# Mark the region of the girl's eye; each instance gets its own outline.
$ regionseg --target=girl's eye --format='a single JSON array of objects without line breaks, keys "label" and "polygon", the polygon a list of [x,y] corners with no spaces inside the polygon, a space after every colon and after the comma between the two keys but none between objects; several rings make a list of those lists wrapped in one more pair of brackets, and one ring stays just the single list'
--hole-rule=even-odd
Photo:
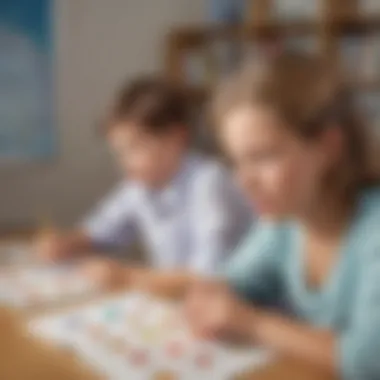
[{"label": "girl's eye", "polygon": [[273,150],[266,150],[268,151],[264,151],[252,153],[250,154],[249,159],[251,162],[260,163],[262,163],[272,161],[278,159],[280,152]]},{"label": "girl's eye", "polygon": [[272,149],[274,150],[257,151],[253,152],[248,152],[243,156],[234,159],[230,157],[224,157],[224,161],[225,165],[232,169],[234,169],[242,165],[261,164],[267,164],[279,159],[282,153],[281,151]]}]

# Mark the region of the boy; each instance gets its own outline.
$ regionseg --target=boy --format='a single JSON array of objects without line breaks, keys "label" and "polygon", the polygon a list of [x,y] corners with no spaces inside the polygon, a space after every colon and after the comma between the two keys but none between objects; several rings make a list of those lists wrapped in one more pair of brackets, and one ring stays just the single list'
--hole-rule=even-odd
[{"label": "boy", "polygon": [[79,229],[65,236],[52,233],[40,241],[39,251],[42,257],[55,259],[64,258],[87,251],[128,246],[136,237],[137,233],[141,234],[146,243],[152,266],[160,272],[121,266],[105,259],[88,264],[89,272],[99,280],[107,282],[111,279],[124,283],[128,282],[172,288],[187,283],[192,273],[205,274],[211,272],[236,245],[251,223],[251,212],[239,192],[222,166],[190,151],[190,112],[185,95],[179,88],[162,80],[153,78],[141,78],[124,87],[118,97],[104,126],[104,134],[124,172],[128,174],[128,181],[123,181],[120,185],[83,224]]}]

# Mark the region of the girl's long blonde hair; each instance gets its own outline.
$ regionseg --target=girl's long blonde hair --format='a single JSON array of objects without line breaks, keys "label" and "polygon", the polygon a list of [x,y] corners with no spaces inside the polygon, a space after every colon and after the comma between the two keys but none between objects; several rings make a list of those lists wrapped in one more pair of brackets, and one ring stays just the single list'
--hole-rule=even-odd
[{"label": "girl's long blonde hair", "polygon": [[380,172],[375,150],[377,145],[358,109],[354,91],[345,80],[344,76],[325,58],[304,52],[284,51],[275,56],[264,58],[250,63],[234,74],[217,90],[213,102],[213,115],[218,126],[223,118],[232,108],[243,105],[258,104],[272,108],[288,128],[302,138],[307,139],[317,139],[325,129],[331,127],[341,128],[345,143],[344,153],[340,163],[328,177],[328,184],[342,192],[355,194],[362,188],[380,182]]}]

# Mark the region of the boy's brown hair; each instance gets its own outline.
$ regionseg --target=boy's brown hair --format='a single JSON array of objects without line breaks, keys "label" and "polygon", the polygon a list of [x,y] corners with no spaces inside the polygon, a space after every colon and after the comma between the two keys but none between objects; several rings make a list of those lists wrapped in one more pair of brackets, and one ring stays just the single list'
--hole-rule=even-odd
[{"label": "boy's brown hair", "polygon": [[130,123],[146,132],[157,135],[168,132],[174,128],[190,128],[191,111],[189,102],[185,92],[182,88],[175,84],[161,78],[155,77],[141,77],[127,83],[122,87],[111,108],[106,120],[102,125],[103,131],[107,133],[115,126],[121,123]]},{"label": "boy's brown hair", "polygon": [[234,107],[254,104],[262,105],[274,110],[285,126],[301,138],[308,139],[317,139],[326,128],[333,126],[341,128],[344,137],[345,151],[340,164],[329,176],[328,183],[339,187],[340,191],[349,192],[350,189],[354,191],[370,183],[378,183],[379,171],[374,158],[371,154],[370,141],[367,134],[368,130],[357,109],[353,91],[339,71],[325,58],[305,52],[289,51],[284,51],[272,57],[267,57],[251,63],[231,77],[228,81],[222,84],[214,99],[213,114],[218,125],[225,115]]}]

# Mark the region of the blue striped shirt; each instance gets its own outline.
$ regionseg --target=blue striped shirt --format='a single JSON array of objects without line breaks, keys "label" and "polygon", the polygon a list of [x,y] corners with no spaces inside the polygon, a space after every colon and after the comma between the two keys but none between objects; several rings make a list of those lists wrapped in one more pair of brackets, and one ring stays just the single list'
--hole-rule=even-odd
[{"label": "blue striped shirt", "polygon": [[242,236],[250,226],[252,221],[252,213],[242,195],[233,182],[227,170],[219,163],[195,154],[191,154],[185,158],[177,175],[165,188],[159,191],[152,191],[140,184],[129,181],[123,182],[85,221],[84,228],[95,244],[103,246],[124,246],[129,244],[136,238],[137,234],[141,234],[152,263],[155,267],[163,269],[190,269],[202,273],[212,273],[235,247]]}]

